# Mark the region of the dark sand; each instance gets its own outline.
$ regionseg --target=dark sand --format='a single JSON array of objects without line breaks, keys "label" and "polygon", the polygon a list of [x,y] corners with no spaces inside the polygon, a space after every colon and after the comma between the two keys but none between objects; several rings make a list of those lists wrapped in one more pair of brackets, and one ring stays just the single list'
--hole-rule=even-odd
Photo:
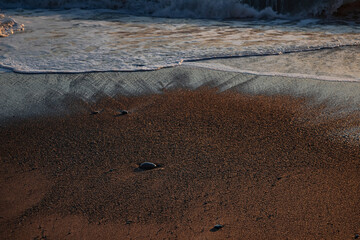
[{"label": "dark sand", "polygon": [[[355,19],[359,19],[360,17],[360,0],[357,0],[351,3],[344,4],[335,12],[335,16],[344,17],[349,17]],[[360,240],[360,237],[359,238]]]},{"label": "dark sand", "polygon": [[[305,100],[284,96],[247,96],[230,92],[218,94],[211,90],[193,91],[186,90],[158,95],[129,98],[121,97],[114,99],[105,98],[91,106],[79,101],[74,106],[75,111],[81,106],[87,109],[71,115],[22,120],[0,127],[1,179],[0,202],[0,239],[355,239],[360,230],[360,143],[356,139],[350,142],[348,138],[334,137],[332,133],[340,129],[360,127],[359,121],[353,114],[335,119],[318,118],[321,106],[309,106]],[[140,172],[133,171],[143,160],[162,164],[164,168]],[[130,110],[129,114],[115,117],[117,108]],[[217,224],[224,224],[223,228],[217,231],[210,231]],[[91,111],[102,109],[101,113],[90,115]]]}]

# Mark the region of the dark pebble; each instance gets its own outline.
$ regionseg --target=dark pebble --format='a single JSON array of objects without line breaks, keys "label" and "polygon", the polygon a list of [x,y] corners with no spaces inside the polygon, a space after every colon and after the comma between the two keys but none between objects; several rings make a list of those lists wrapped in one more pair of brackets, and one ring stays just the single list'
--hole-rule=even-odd
[{"label": "dark pebble", "polygon": [[92,111],[90,115],[95,115],[100,113],[102,111]]},{"label": "dark pebble", "polygon": [[128,111],[126,110],[119,110],[119,114],[115,115],[116,116],[120,116],[128,114]]},{"label": "dark pebble", "polygon": [[149,170],[159,167],[154,163],[148,162],[144,162],[140,164],[139,167],[140,169],[145,170]]},{"label": "dark pebble", "polygon": [[215,232],[219,230],[224,227],[224,225],[218,224],[217,224],[209,231],[214,232]]}]

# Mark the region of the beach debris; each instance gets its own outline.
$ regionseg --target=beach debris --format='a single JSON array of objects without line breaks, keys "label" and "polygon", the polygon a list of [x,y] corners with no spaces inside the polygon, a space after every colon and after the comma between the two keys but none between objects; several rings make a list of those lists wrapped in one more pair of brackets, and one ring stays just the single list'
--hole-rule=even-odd
[{"label": "beach debris", "polygon": [[360,235],[359,234],[355,234],[354,239],[359,239],[360,237]]},{"label": "beach debris", "polygon": [[24,31],[25,27],[24,24],[20,24],[18,23],[13,19],[9,17],[4,15],[5,14],[0,14],[0,37],[7,37],[16,32],[19,32]]},{"label": "beach debris", "polygon": [[224,227],[224,225],[218,224],[217,224],[211,229],[210,230],[211,232],[215,232],[219,230]]},{"label": "beach debris", "polygon": [[116,116],[120,116],[128,114],[128,111],[126,110],[119,110],[119,114],[114,115]]}]

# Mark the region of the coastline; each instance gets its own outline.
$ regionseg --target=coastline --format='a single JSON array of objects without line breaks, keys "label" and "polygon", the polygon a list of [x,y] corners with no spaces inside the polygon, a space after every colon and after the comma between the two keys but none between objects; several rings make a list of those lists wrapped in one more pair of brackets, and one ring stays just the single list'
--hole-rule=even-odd
[{"label": "coastline", "polygon": [[[353,239],[360,231],[360,195],[359,166],[360,146],[358,134],[353,137],[335,136],[334,133],[359,128],[359,82],[334,82],[306,79],[252,75],[181,66],[151,72],[68,74],[24,74],[5,73],[0,75],[2,119],[1,132],[1,197],[0,201],[1,223],[0,234],[3,239],[47,238],[52,239],[97,239],[101,238],[138,239],[166,238],[193,239],[252,239],[256,238],[277,239],[299,239],[310,238]],[[163,164],[162,169],[140,172],[133,171],[143,160]],[[223,228],[215,232],[211,231],[215,224],[224,224]],[[117,117],[119,109],[129,110],[129,114]],[[101,111],[92,116],[91,111]]]},{"label": "coastline", "polygon": [[262,75],[209,69],[202,67],[179,66],[153,71],[127,72],[112,72],[65,74],[22,74],[10,72],[0,74],[0,109],[0,123],[13,119],[47,115],[58,115],[69,113],[70,109],[66,99],[80,99],[88,103],[96,102],[100,97],[131,96],[136,96],[154,94],[160,94],[166,91],[177,89],[186,89],[193,90],[203,87],[215,88],[222,92],[230,90],[246,94],[259,95],[286,95],[310,98],[314,104],[324,104],[333,110],[350,111],[360,111],[360,82],[353,82],[331,81],[307,78],[280,76]]}]

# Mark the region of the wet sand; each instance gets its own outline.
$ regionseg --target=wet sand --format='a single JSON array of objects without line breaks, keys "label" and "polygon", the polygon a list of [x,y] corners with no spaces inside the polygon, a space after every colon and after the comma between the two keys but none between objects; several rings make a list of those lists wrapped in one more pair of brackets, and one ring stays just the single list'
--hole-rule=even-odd
[{"label": "wet sand", "polygon": [[[286,96],[246,95],[229,91],[218,94],[214,89],[168,91],[164,94],[147,95],[135,97],[105,97],[92,104],[70,98],[72,114],[59,116],[37,117],[13,121],[0,128],[1,145],[0,234],[1,239],[355,239],[360,232],[360,139],[333,134],[342,130],[360,127],[359,116],[354,113],[331,118],[318,114],[324,110],[324,106],[311,104],[311,99],[297,98]],[[162,164],[163,168],[140,172],[134,171],[140,163],[145,161]],[[128,115],[116,116],[120,109],[130,110]],[[210,231],[217,224],[223,224],[223,228],[217,231]],[[89,114],[100,109],[99,114]]]}]

